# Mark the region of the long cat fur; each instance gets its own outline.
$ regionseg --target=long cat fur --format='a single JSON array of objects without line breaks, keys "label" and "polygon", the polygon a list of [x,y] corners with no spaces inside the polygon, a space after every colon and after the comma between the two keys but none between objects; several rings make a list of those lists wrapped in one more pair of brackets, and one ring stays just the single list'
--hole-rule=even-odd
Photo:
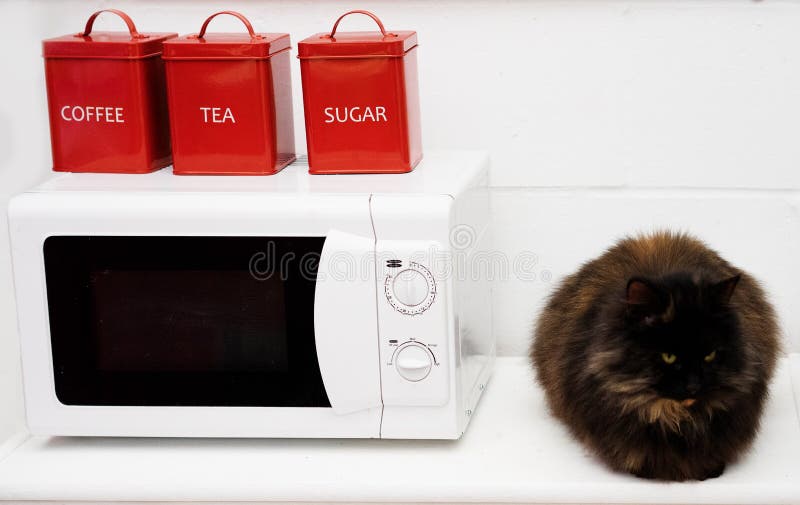
[{"label": "long cat fur", "polygon": [[[552,413],[566,425],[569,431],[612,469],[647,478],[678,481],[716,477],[722,473],[726,464],[736,461],[747,450],[757,433],[764,404],[780,347],[775,313],[756,280],[726,261],[700,241],[686,234],[662,231],[624,239],[565,279],[552,295],[538,320],[531,349],[532,362]],[[626,287],[632,278],[660,279],[682,271],[696,280],[708,278],[719,280],[740,275],[728,303],[738,325],[741,342],[736,350],[741,359],[741,368],[725,377],[725,386],[688,408],[676,399],[664,397],[653,389],[654,378],[645,365],[641,374],[628,360],[633,359],[624,320],[627,310]]]}]

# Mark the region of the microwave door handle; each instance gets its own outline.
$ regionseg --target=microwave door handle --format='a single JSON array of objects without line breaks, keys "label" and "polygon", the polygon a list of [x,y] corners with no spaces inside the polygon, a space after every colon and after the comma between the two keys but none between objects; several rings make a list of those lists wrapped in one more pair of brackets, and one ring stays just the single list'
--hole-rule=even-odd
[{"label": "microwave door handle", "polygon": [[380,380],[374,254],[375,243],[374,238],[333,230],[329,230],[320,257],[315,290],[314,315],[315,340],[318,360],[323,381],[333,412],[337,414],[346,414],[366,409],[382,406]]}]

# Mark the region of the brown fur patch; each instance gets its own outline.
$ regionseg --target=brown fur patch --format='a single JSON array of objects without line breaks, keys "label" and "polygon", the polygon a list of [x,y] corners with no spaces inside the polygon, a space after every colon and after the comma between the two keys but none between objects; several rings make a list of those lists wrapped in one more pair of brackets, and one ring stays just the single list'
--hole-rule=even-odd
[{"label": "brown fur patch", "polygon": [[623,358],[617,350],[604,350],[590,353],[587,366],[587,372],[594,375],[601,374],[611,366]]},{"label": "brown fur patch", "polygon": [[661,317],[662,322],[668,323],[674,320],[675,314],[675,306],[674,299],[670,298],[668,305]]},{"label": "brown fur patch", "polygon": [[650,384],[646,379],[636,378],[614,381],[610,381],[606,384],[604,384],[604,389],[616,394],[627,395],[639,394],[647,390]]},{"label": "brown fur patch", "polygon": [[689,411],[676,400],[665,398],[658,398],[652,401],[639,411],[641,416],[644,421],[650,424],[659,424],[665,429],[676,432],[680,432],[681,423],[691,419],[691,415]]},{"label": "brown fur patch", "polygon": [[626,453],[622,459],[622,465],[624,470],[629,472],[634,473],[640,470],[645,462],[646,456],[645,450],[631,450]]}]

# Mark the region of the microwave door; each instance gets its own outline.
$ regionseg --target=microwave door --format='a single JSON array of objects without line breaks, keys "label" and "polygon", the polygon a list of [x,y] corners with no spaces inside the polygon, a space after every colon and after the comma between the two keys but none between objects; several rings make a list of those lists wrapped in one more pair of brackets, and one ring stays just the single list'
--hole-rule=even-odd
[{"label": "microwave door", "polygon": [[65,405],[142,406],[331,407],[318,362],[312,313],[317,285],[316,262],[306,258],[320,258],[324,237],[298,237],[52,236],[45,241],[44,255],[56,397]]},{"label": "microwave door", "polygon": [[376,303],[375,264],[375,242],[373,237],[366,237],[331,229],[327,235],[320,259],[317,279],[314,312],[314,322],[317,354],[324,384],[333,412],[342,415],[382,406],[380,383],[379,354]]}]

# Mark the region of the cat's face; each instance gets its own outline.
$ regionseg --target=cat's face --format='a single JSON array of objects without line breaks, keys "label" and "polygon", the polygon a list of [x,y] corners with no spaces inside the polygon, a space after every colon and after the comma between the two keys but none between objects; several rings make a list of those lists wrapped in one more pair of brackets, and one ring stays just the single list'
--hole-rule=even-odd
[{"label": "cat's face", "polygon": [[723,397],[742,365],[740,332],[736,312],[728,303],[740,277],[713,282],[683,274],[674,274],[666,278],[655,280],[635,278],[628,282],[626,321],[629,361],[639,369],[637,376],[648,378],[649,387],[661,397],[675,400],[690,408],[695,402],[706,402]]}]

